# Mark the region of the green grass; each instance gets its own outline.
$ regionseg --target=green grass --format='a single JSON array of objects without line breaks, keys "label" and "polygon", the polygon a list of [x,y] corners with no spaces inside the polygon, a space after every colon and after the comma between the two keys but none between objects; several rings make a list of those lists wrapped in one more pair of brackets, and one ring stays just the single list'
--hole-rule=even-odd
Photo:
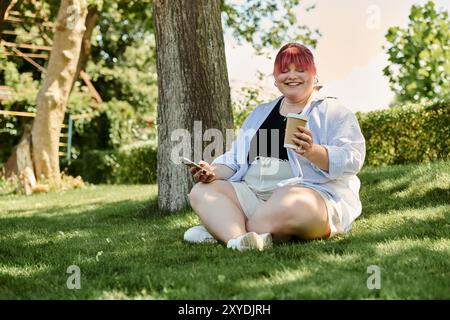
[{"label": "green grass", "polygon": [[[272,251],[240,253],[228,250],[222,245],[190,245],[182,242],[183,230],[199,222],[191,210],[164,217],[153,216],[143,210],[150,200],[155,205],[157,191],[156,186],[92,186],[79,190],[66,191],[59,194],[39,194],[28,197],[16,195],[0,195],[0,299],[101,299],[105,298],[146,299],[352,299],[413,299],[450,299],[450,162],[437,162],[431,164],[374,168],[365,168],[361,174],[363,214],[353,225],[353,230],[347,235],[329,240],[291,243],[277,246]],[[68,275],[65,269],[74,264],[81,268],[81,290],[69,290],[66,285]],[[381,268],[381,290],[368,290],[366,283],[368,277],[367,268],[372,264]]]}]

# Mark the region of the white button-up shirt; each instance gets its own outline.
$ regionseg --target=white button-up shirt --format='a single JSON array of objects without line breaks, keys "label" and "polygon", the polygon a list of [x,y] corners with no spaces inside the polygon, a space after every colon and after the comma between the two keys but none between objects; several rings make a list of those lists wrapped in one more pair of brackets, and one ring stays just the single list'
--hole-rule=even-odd
[{"label": "white button-up shirt", "polygon": [[[359,197],[360,181],[357,176],[363,165],[365,157],[365,140],[362,134],[356,117],[351,111],[340,104],[337,99],[323,96],[316,92],[301,113],[308,118],[307,127],[311,130],[314,143],[321,145],[328,150],[329,168],[328,172],[321,169],[289,148],[287,153],[294,178],[283,180],[277,186],[296,185],[302,185],[322,192],[329,196],[330,200],[337,212],[344,232],[350,230],[352,222],[361,214],[362,207]],[[253,136],[282,97],[282,96],[271,102],[256,107],[247,117],[238,133],[236,140],[232,144],[231,149],[215,159],[211,164],[224,164],[236,172],[227,180],[232,181],[241,181],[249,168],[247,158]]]}]

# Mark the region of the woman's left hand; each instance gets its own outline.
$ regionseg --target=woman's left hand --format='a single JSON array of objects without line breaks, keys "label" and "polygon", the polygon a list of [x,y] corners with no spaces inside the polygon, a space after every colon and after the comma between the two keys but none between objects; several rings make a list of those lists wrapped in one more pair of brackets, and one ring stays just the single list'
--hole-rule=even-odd
[{"label": "woman's left hand", "polygon": [[308,129],[304,127],[300,126],[298,126],[298,132],[294,133],[295,137],[297,138],[293,138],[294,143],[298,146],[297,147],[294,151],[298,154],[306,158],[310,156],[314,149],[314,144],[312,134],[312,132]]}]

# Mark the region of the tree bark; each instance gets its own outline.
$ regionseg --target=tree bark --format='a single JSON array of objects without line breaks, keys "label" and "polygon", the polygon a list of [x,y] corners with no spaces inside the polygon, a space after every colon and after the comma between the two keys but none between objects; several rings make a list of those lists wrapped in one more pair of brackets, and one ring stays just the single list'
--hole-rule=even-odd
[{"label": "tree bark", "polygon": [[52,48],[45,79],[37,97],[37,110],[32,131],[32,150],[35,173],[38,181],[43,177],[52,184],[60,185],[60,180],[59,155],[58,155],[61,126],[63,122],[66,106],[75,74],[80,52],[82,39],[85,29],[85,21],[87,13],[87,0],[62,0],[58,13]]},{"label": "tree bark", "polygon": [[33,164],[31,154],[31,124],[24,124],[24,132],[22,136],[21,140],[18,145],[13,148],[12,154],[8,160],[5,166],[5,174],[7,178],[13,177],[17,177],[19,185],[18,188],[24,191],[25,195],[30,195],[33,191],[36,186],[36,182],[33,168]]},{"label": "tree bark", "polygon": [[85,70],[86,65],[91,55],[91,40],[93,31],[97,23],[99,17],[99,13],[96,6],[92,5],[88,7],[88,12],[86,18],[85,25],[86,29],[83,36],[80,54],[78,61],[74,78],[72,84],[71,88],[73,89],[74,84],[79,78],[81,70]]},{"label": "tree bark", "polygon": [[[158,136],[158,206],[161,211],[177,211],[187,206],[188,202],[188,194],[193,185],[192,177],[184,165],[175,165],[170,159],[173,148],[180,142],[170,140],[172,132],[177,129],[187,129],[191,134],[191,151],[195,145],[194,138],[209,128],[219,129],[224,135],[225,129],[233,127],[233,123],[230,94],[227,71],[219,0],[182,0],[178,1],[164,0],[154,0],[154,18],[156,34],[158,88],[159,95],[157,112]],[[194,132],[194,121],[202,121],[202,132]],[[197,154],[193,159],[198,162],[201,155]],[[203,154],[203,147],[207,143],[203,142],[201,150]],[[225,139],[221,146],[225,147]]]}]

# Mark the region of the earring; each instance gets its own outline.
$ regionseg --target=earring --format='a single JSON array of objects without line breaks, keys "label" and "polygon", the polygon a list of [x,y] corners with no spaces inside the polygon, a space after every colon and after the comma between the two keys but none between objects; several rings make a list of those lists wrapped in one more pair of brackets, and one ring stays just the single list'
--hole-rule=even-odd
[{"label": "earring", "polygon": [[274,85],[276,88],[277,86],[277,82],[275,80]]}]

